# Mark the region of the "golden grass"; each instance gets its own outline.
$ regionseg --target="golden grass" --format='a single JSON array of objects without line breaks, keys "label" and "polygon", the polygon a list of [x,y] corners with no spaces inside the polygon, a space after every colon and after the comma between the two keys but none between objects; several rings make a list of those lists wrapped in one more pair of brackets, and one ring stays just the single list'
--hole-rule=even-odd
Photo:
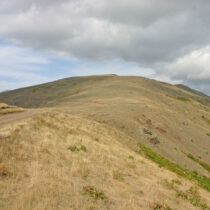
[{"label": "golden grass", "polygon": [[[178,179],[176,175],[164,169],[160,169],[157,165],[132,151],[116,140],[120,136],[123,138],[128,138],[120,132],[115,134],[101,124],[71,115],[53,112],[49,112],[34,116],[30,119],[24,120],[14,124],[12,126],[8,125],[0,129],[0,209],[11,210],[23,210],[34,209],[38,210],[49,209],[76,209],[83,210],[97,209],[101,210],[106,209],[120,210],[125,209],[131,210],[142,209],[151,209],[156,201],[162,206],[169,206],[173,209],[194,209],[193,205],[186,200],[176,197],[176,191],[167,188],[161,180],[165,179],[170,180]],[[210,198],[206,191],[200,190],[200,196],[209,206],[210,202]],[[183,185],[179,186],[181,190],[188,190],[193,184],[185,180],[182,180]],[[72,151],[67,149],[74,144],[77,148],[86,148],[86,151],[80,149],[77,151]]]},{"label": "golden grass", "polygon": [[[140,142],[150,148],[152,147],[155,151],[171,161],[174,161],[184,168],[187,168],[192,171],[196,171],[201,175],[209,176],[209,173],[200,165],[186,157],[182,151],[186,153],[192,153],[196,157],[202,157],[202,160],[209,163],[210,148],[209,145],[209,136],[205,135],[209,132],[209,125],[207,122],[210,117],[210,100],[208,97],[197,95],[190,91],[184,90],[171,85],[139,77],[127,77],[109,76],[97,76],[71,78],[57,81],[46,84],[25,88],[17,90],[0,93],[0,100],[10,104],[17,104],[23,107],[32,108],[34,107],[38,108],[49,107],[56,109],[60,112],[66,112],[70,114],[78,115],[84,118],[100,122],[113,130],[114,127],[117,132],[120,130],[133,139],[130,143],[125,139],[119,137],[118,140],[133,149],[133,141]],[[0,116],[0,126],[11,120],[11,118],[17,114]],[[151,139],[157,137],[160,143],[153,146]],[[151,137],[143,132],[143,128],[147,129],[152,132]],[[28,115],[32,110],[26,109],[24,113]],[[17,113],[19,119],[23,117],[22,113]],[[68,146],[75,146],[71,144]]]},{"label": "golden grass", "polygon": [[0,103],[0,115],[2,115],[12,113],[20,112],[24,111],[24,109],[19,107],[8,105],[4,103]]}]

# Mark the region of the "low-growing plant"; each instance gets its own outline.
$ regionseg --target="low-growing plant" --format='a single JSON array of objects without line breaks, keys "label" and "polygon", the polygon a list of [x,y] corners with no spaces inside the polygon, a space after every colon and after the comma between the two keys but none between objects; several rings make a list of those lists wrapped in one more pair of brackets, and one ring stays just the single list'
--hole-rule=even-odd
[{"label": "low-growing plant", "polygon": [[69,150],[73,152],[79,151],[79,148],[78,147],[74,145],[75,146],[69,146],[68,149]]},{"label": "low-growing plant", "polygon": [[83,145],[81,145],[80,148],[82,151],[86,152],[87,150],[85,146]]},{"label": "low-growing plant", "polygon": [[185,102],[189,102],[192,101],[188,98],[184,97],[177,97],[177,99],[182,101]]},{"label": "low-growing plant", "polygon": [[78,147],[75,145],[71,146],[69,146],[68,149],[69,150],[73,152],[77,152],[81,150],[85,152],[87,151],[86,146],[84,145],[80,145],[82,146]]},{"label": "low-growing plant", "polygon": [[203,115],[202,114],[202,119],[204,119],[209,125],[210,123],[210,119],[206,117]]},{"label": "low-growing plant", "polygon": [[98,139],[96,136],[95,141],[99,142],[99,137]]},{"label": "low-growing plant", "polygon": [[210,133],[206,133],[207,136],[210,136]]},{"label": "low-growing plant", "polygon": [[120,181],[124,181],[124,177],[122,175],[119,170],[117,170],[113,172],[113,178]]},{"label": "low-growing plant", "polygon": [[131,155],[130,154],[128,158],[134,160],[134,157]]},{"label": "low-growing plant", "polygon": [[183,125],[188,126],[188,123],[187,122],[183,122]]},{"label": "low-growing plant", "polygon": [[199,159],[195,157],[191,154],[189,154],[191,153],[187,154],[187,157],[198,163],[209,172],[210,172],[210,165],[207,163],[203,161],[202,161]]},{"label": "low-growing plant", "polygon": [[32,91],[33,93],[37,92],[40,88],[41,87],[37,86],[33,88]]},{"label": "low-growing plant", "polygon": [[103,200],[104,198],[105,200],[105,195],[103,191],[100,190],[93,186],[84,186],[83,189],[83,194],[88,195],[96,199],[100,199],[99,198]]},{"label": "low-growing plant", "polygon": [[172,182],[173,184],[182,185],[182,182],[181,181],[177,179],[173,179]]},{"label": "low-growing plant", "polygon": [[190,189],[184,192],[184,191],[177,190],[177,197],[180,197],[190,202],[193,206],[200,207],[200,208],[206,210],[204,209],[209,209],[209,208],[206,203],[202,201],[198,191],[197,187],[190,187]]},{"label": "low-growing plant", "polygon": [[59,87],[61,87],[67,85],[65,84],[60,83],[56,85]]},{"label": "low-growing plant", "polygon": [[174,183],[167,180],[168,179],[163,179],[163,182],[165,186],[169,189],[175,189]]},{"label": "low-growing plant", "polygon": [[190,180],[195,180],[198,184],[201,187],[207,190],[208,191],[210,191],[210,178],[205,176],[199,175],[198,174],[188,170],[188,169],[183,168],[177,164],[171,161],[166,158],[155,152],[151,149],[140,143],[138,145],[140,149],[139,152],[141,154],[143,150],[145,156],[159,165],[159,167],[163,167],[177,174],[178,175]]},{"label": "low-growing plant", "polygon": [[173,210],[167,205],[166,205],[155,202],[152,208],[154,210]]}]

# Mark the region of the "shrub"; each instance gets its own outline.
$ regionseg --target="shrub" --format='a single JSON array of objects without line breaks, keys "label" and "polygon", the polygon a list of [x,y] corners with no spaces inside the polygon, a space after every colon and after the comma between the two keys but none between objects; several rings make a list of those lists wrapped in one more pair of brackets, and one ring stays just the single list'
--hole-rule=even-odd
[{"label": "shrub", "polygon": [[80,149],[85,152],[87,151],[86,147],[83,145],[81,145]]},{"label": "shrub", "polygon": [[71,150],[73,152],[79,151],[79,147],[78,149],[77,146],[73,145],[75,146],[70,146],[69,145],[68,150]]},{"label": "shrub", "polygon": [[129,156],[128,158],[134,160],[134,157],[130,155]]},{"label": "shrub", "polygon": [[103,200],[104,198],[105,200],[105,197],[104,192],[98,189],[93,186],[84,186],[83,189],[83,194],[88,195],[96,199],[100,199],[99,198]]}]

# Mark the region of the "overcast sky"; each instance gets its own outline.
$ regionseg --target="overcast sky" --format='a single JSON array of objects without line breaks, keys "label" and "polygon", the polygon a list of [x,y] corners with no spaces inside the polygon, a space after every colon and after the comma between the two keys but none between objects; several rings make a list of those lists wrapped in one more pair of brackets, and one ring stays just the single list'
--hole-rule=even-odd
[{"label": "overcast sky", "polygon": [[82,75],[113,73],[121,75],[138,75],[173,83],[183,83],[206,93],[210,95],[210,0],[184,0],[180,1],[174,0],[0,0],[0,91],[51,81],[59,78]]}]

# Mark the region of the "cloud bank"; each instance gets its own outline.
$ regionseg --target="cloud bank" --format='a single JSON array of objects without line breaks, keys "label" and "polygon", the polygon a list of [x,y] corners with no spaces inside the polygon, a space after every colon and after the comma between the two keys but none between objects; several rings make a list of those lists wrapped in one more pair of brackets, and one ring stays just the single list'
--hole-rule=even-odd
[{"label": "cloud bank", "polygon": [[[5,40],[16,44],[33,48],[37,50],[53,53],[57,55],[85,61],[98,62],[121,59],[127,62],[134,62],[145,69],[154,69],[154,78],[174,82],[183,82],[191,86],[203,90],[210,95],[210,71],[209,67],[210,43],[210,1],[204,0],[184,0],[180,2],[175,0],[114,0],[112,1],[102,0],[8,0],[2,0],[0,3],[0,37]],[[127,74],[129,74],[129,68]]]}]

